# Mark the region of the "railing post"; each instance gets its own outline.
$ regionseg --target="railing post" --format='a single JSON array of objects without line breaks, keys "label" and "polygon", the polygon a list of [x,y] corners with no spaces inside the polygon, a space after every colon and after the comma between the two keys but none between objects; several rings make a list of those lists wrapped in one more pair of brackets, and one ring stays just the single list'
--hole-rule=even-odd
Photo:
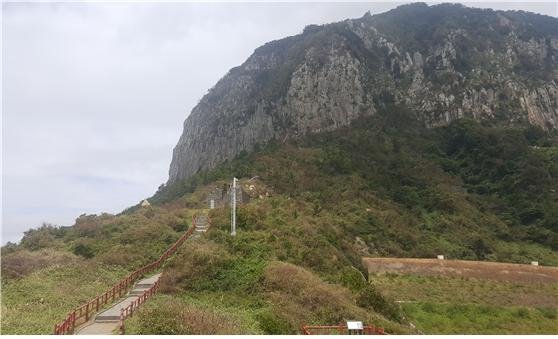
[{"label": "railing post", "polygon": [[76,312],[75,309],[72,313],[72,332],[73,332],[75,328],[76,316]]},{"label": "railing post", "polygon": [[86,305],[86,312],[85,317],[86,323],[89,319],[89,301]]},{"label": "railing post", "polygon": [[120,334],[124,334],[124,309],[121,308],[120,317]]},{"label": "railing post", "polygon": [[99,298],[97,295],[96,300],[96,312],[98,312],[99,308]]}]

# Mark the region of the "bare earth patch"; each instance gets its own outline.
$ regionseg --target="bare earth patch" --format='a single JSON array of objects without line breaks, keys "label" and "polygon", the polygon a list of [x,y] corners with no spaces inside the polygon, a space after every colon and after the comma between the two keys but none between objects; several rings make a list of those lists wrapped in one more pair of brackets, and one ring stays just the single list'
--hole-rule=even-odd
[{"label": "bare earth patch", "polygon": [[363,258],[363,262],[367,268],[369,273],[391,273],[424,275],[486,279],[501,281],[524,283],[558,283],[558,267],[548,267],[519,264],[455,260],[422,259],[408,258]]}]

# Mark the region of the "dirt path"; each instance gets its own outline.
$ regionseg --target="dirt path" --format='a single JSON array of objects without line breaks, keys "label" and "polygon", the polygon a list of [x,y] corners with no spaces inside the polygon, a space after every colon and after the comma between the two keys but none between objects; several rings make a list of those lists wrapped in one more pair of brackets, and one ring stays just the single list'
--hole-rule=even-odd
[{"label": "dirt path", "polygon": [[460,277],[484,279],[525,283],[558,283],[558,267],[550,267],[519,264],[474,261],[402,258],[363,258],[363,262],[367,268],[369,273],[394,273]]},{"label": "dirt path", "polygon": [[110,308],[96,315],[93,321],[80,328],[76,333],[79,335],[102,335],[113,334],[113,331],[117,329],[119,325],[121,309],[126,307],[135,300],[146,290],[153,286],[161,276],[161,272],[137,282],[133,289],[129,292],[127,296],[121,299],[110,307]]}]

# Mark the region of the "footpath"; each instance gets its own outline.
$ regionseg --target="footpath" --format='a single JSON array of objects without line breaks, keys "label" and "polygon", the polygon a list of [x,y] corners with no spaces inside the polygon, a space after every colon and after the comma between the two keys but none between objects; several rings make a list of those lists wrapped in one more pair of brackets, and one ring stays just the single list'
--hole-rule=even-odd
[{"label": "footpath", "polygon": [[92,322],[79,329],[76,334],[79,335],[92,335],[113,334],[115,330],[119,327],[120,321],[121,310],[125,308],[137,299],[145,291],[152,287],[159,279],[162,273],[157,273],[157,274],[139,281],[128,294],[128,295],[114,304],[109,308],[95,316]]},{"label": "footpath", "polygon": [[[82,335],[104,335],[117,334],[122,321],[133,313],[131,312],[144,303],[149,296],[156,292],[158,285],[158,281],[163,273],[159,272],[141,280],[134,284],[132,290],[123,297],[116,300],[106,309],[99,313],[89,321],[80,326],[76,326],[76,330],[73,334]],[[191,233],[193,239],[199,238],[202,234],[206,232],[210,224],[209,219],[206,215],[200,214],[195,219],[194,226],[194,230],[186,233],[183,237],[186,240]],[[67,328],[72,328],[76,321],[75,310],[66,321],[56,327],[55,334],[69,334]],[[160,262],[173,253],[175,249],[169,250],[163,255],[159,261],[151,264],[149,266],[157,264],[159,268]],[[85,309],[89,310],[89,303]],[[105,296],[105,301],[110,298]],[[80,309],[79,315],[83,314]],[[99,302],[98,298],[94,301]],[[113,293],[113,300],[115,294]]]}]

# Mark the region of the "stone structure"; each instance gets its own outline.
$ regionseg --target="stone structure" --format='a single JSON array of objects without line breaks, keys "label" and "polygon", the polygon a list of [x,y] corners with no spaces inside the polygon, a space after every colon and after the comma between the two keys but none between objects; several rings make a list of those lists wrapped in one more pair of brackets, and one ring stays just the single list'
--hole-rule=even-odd
[{"label": "stone structure", "polygon": [[[231,189],[227,184],[223,187],[216,187],[211,190],[208,194],[207,202],[209,208],[214,208],[227,207],[230,205],[231,197]],[[249,203],[250,197],[241,187],[237,187],[236,198],[237,204]]]}]

